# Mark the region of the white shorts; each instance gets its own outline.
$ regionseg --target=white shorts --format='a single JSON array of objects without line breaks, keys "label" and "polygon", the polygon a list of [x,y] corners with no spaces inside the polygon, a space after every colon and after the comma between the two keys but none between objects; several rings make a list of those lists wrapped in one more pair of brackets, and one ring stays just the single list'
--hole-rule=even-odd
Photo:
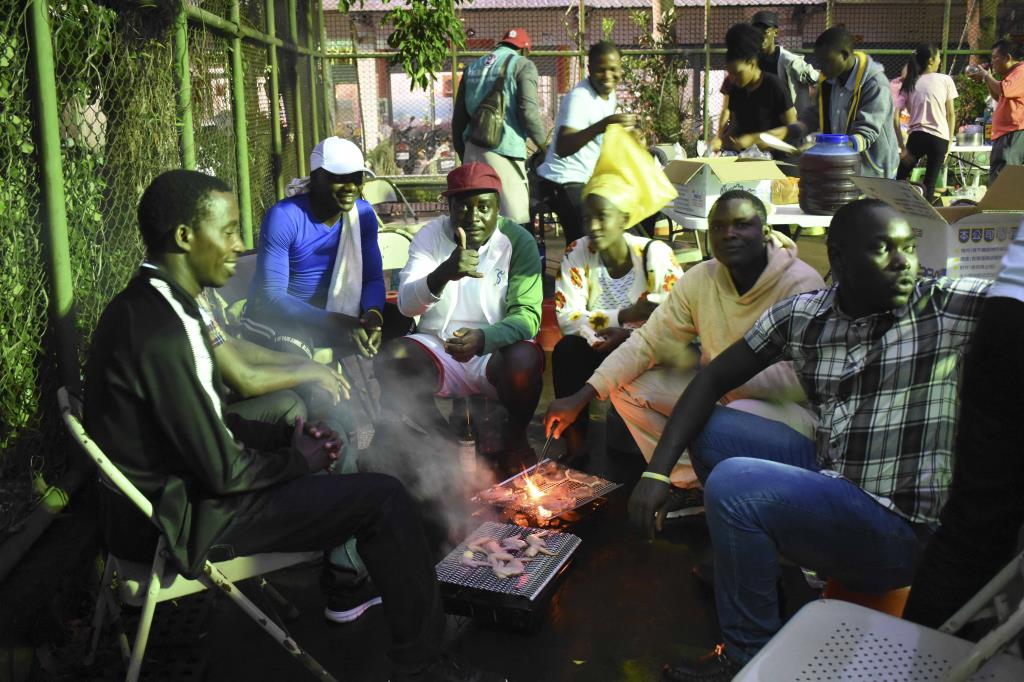
[{"label": "white shorts", "polygon": [[433,334],[415,333],[405,337],[421,345],[433,358],[439,374],[438,388],[435,395],[439,397],[461,397],[473,395],[482,395],[490,399],[498,399],[496,389],[487,379],[486,370],[491,354],[474,357],[463,363],[456,360],[444,350],[444,342]]}]

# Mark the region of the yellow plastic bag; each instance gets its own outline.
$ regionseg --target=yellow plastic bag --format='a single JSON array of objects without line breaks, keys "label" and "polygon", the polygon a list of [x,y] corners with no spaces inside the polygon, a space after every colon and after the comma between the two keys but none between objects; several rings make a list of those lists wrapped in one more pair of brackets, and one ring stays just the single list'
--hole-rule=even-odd
[{"label": "yellow plastic bag", "polygon": [[772,180],[771,191],[771,204],[778,205],[795,204],[799,202],[799,179],[794,177],[789,177],[782,179]]},{"label": "yellow plastic bag", "polygon": [[619,124],[608,125],[604,134],[600,155],[591,178],[584,188],[582,194],[584,198],[590,194],[599,194],[628,215],[627,227],[634,225],[657,212],[677,196],[677,191],[649,152],[643,148],[633,135]]}]

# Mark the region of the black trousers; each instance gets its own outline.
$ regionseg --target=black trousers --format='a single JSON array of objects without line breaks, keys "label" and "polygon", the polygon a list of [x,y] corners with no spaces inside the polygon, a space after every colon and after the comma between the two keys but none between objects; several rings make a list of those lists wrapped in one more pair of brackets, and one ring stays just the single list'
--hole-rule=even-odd
[{"label": "black trousers", "polygon": [[[353,342],[348,338],[338,338],[331,336],[328,330],[312,325],[282,319],[265,311],[247,309],[243,315],[242,322],[245,337],[254,343],[279,351],[312,357],[314,349],[328,347],[342,349],[342,353],[355,352]],[[412,327],[412,319],[404,316],[395,304],[386,303],[383,311],[382,342],[406,335]]]},{"label": "black trousers", "polygon": [[1006,298],[990,298],[986,302],[962,371],[961,403],[951,495],[941,514],[941,523],[919,565],[904,615],[905,619],[936,628],[951,616],[1013,557],[1019,530],[1024,522],[1024,446],[1020,438],[1020,392],[1024,376],[1024,302]]},{"label": "black trousers", "polygon": [[[600,352],[591,347],[585,339],[577,335],[569,335],[562,338],[556,345],[552,352],[552,377],[555,398],[559,398],[571,395],[583,387],[586,382],[608,354]],[[572,458],[585,450],[586,434],[589,421],[585,410],[580,416],[564,433],[568,457]]]},{"label": "black trousers", "polygon": [[945,157],[949,147],[949,141],[934,135],[921,131],[913,131],[908,137],[906,146],[910,159],[901,159],[897,174],[897,179],[907,179],[918,162],[922,157],[926,157],[926,170],[924,178],[925,198],[929,202],[933,201],[936,182],[944,163]]},{"label": "black trousers", "polygon": [[418,511],[405,489],[396,479],[382,474],[324,475],[311,474],[262,491],[247,494],[245,503],[218,540],[218,545],[227,545],[238,555],[266,552],[325,550],[341,545],[354,536],[357,540],[360,554],[383,599],[383,609],[391,631],[393,644],[389,657],[400,666],[413,671],[434,659],[439,652],[444,628],[444,618],[432,559],[425,540]]},{"label": "black trousers", "polygon": [[558,216],[559,222],[562,227],[567,245],[584,236],[582,214],[582,183],[575,183],[559,184],[541,177],[541,191],[548,201],[550,207]]}]

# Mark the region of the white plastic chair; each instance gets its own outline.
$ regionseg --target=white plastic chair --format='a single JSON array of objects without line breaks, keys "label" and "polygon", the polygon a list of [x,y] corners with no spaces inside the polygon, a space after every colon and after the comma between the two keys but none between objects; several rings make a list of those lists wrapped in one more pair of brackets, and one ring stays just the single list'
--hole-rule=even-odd
[{"label": "white plastic chair", "polygon": [[[284,568],[317,560],[323,552],[271,553],[240,557],[222,562],[205,562],[202,575],[193,580],[183,577],[168,558],[166,538],[161,533],[151,565],[125,560],[108,553],[95,611],[90,652],[86,660],[88,666],[93,660],[104,621],[108,615],[115,621],[120,617],[120,604],[142,607],[134,643],[131,647],[124,632],[119,633],[119,645],[127,667],[126,682],[138,680],[157,603],[181,598],[207,589],[219,590],[237,605],[289,653],[319,679],[336,682],[335,678],[296,643],[286,631],[237,589],[234,583]],[[87,434],[79,419],[80,410],[76,400],[74,406],[65,386],[58,389],[58,399],[64,422],[71,435],[98,466],[102,483],[126,497],[152,522],[154,516],[152,504],[118,469]],[[260,587],[277,600],[284,601],[271,586],[262,583]]]},{"label": "white plastic chair", "polygon": [[[735,682],[758,682],[832,680],[900,680],[960,682],[975,680],[1018,682],[1024,679],[1024,660],[1000,652],[1024,632],[1024,599],[1012,610],[1000,608],[998,598],[1010,582],[1022,575],[1024,557],[1024,553],[1017,557],[960,610],[936,631],[865,607],[837,600],[818,600],[805,605],[734,678]],[[952,635],[995,599],[1001,623],[976,644]]]},{"label": "white plastic chair", "polygon": [[[363,186],[362,195],[365,200],[375,207],[383,203],[401,203],[409,217],[409,221],[413,223],[417,222],[417,215],[402,193],[400,189],[389,180],[382,178],[375,178],[366,181]],[[382,228],[384,224],[377,216]]]},{"label": "white plastic chair", "polygon": [[408,259],[412,237],[402,229],[388,228],[378,232],[378,244],[381,252],[384,271],[393,270],[399,270],[404,267]]}]

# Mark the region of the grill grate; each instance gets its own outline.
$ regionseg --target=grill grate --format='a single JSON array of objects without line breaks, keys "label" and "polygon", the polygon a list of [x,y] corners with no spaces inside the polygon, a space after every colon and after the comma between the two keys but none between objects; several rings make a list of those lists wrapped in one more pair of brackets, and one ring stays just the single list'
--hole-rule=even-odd
[{"label": "grill grate", "polygon": [[500,524],[486,521],[463,542],[449,553],[436,567],[438,581],[458,586],[524,597],[532,602],[581,544],[580,538],[569,533],[550,532],[544,537],[548,548],[555,552],[554,556],[541,555],[525,564],[525,573],[503,579],[497,577],[489,567],[467,567],[460,563],[469,542],[484,537],[501,540],[515,536],[523,537],[540,529],[522,527],[512,524]]},{"label": "grill grate", "polygon": [[[507,500],[486,500],[478,493],[470,501],[490,504],[507,509],[534,515],[543,520],[552,519],[584,506],[596,499],[602,497],[618,488],[622,485],[569,468],[550,460],[546,460],[494,486],[488,490],[502,489],[516,493],[520,490],[514,483],[534,474],[538,469],[550,476],[552,472],[557,471],[567,478],[555,481],[546,481],[536,486],[546,495],[556,490],[571,495],[574,504],[547,515],[538,515],[538,505],[523,498],[520,494],[515,494]],[[571,480],[571,477],[592,479],[594,483],[590,485]],[[591,494],[578,497],[572,493],[585,489]]]}]

